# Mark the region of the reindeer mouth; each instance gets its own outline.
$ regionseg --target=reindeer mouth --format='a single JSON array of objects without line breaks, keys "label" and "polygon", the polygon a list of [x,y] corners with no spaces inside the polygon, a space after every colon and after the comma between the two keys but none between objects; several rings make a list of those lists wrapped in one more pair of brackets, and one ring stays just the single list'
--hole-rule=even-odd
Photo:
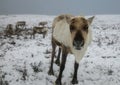
[{"label": "reindeer mouth", "polygon": [[81,49],[84,45],[84,41],[82,40],[83,41],[78,41],[74,40],[73,43],[73,47],[77,50],[81,50]]}]

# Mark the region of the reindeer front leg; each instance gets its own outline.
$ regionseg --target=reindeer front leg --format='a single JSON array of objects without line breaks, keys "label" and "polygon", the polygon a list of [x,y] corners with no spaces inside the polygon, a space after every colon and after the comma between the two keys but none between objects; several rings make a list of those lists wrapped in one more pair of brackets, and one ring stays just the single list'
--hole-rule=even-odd
[{"label": "reindeer front leg", "polygon": [[43,33],[43,37],[44,39],[47,33],[47,31],[46,31],[44,32]]},{"label": "reindeer front leg", "polygon": [[59,75],[55,82],[56,84],[57,85],[62,85],[61,80],[63,71],[65,67],[66,60],[68,52],[67,53],[67,48],[65,47],[63,48],[62,49],[62,63],[61,63]]},{"label": "reindeer front leg", "polygon": [[34,30],[32,34],[34,40],[35,38],[35,36],[36,32]]},{"label": "reindeer front leg", "polygon": [[74,66],[74,73],[73,78],[71,82],[73,84],[78,84],[77,75],[79,65],[80,64],[75,61]]}]

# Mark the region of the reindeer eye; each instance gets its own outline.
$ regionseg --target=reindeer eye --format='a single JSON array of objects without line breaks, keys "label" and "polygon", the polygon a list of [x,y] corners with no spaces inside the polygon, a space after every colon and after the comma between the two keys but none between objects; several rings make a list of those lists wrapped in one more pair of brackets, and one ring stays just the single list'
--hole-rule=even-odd
[{"label": "reindeer eye", "polygon": [[86,24],[83,28],[84,31],[87,31],[88,30],[88,26]]},{"label": "reindeer eye", "polygon": [[75,30],[75,28],[72,24],[70,27],[70,30],[71,32]]}]

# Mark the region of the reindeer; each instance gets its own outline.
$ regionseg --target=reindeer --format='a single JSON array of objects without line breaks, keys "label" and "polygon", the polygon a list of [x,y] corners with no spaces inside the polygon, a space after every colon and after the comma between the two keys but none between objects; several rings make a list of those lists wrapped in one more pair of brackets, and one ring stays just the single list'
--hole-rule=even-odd
[{"label": "reindeer", "polygon": [[[62,53],[62,62],[61,62],[59,74],[55,82],[56,85],[62,85],[61,80],[63,71],[65,67],[66,60],[68,53],[70,53],[74,55],[75,57],[74,69],[74,73],[73,78],[71,82],[73,84],[77,84],[78,82],[77,77],[77,73],[79,65],[79,61],[81,60],[84,55],[86,51],[88,46],[90,43],[92,39],[91,34],[91,29],[89,27],[91,24],[94,18],[94,16],[87,19],[83,18],[85,17],[79,16],[63,15],[59,15],[61,16],[56,17],[53,22],[52,27],[52,41],[51,39],[52,45],[52,52],[51,63],[48,73],[50,75],[54,75],[53,68],[53,63],[55,55],[55,52],[56,46],[60,46],[58,47],[61,49]],[[59,51],[60,53],[60,49]],[[58,59],[59,61],[59,58]]]},{"label": "reindeer", "polygon": [[43,34],[43,38],[45,38],[45,34],[46,35],[48,30],[46,29],[48,28],[43,27],[39,27],[35,26],[34,28],[33,26],[33,38],[35,38],[35,35],[36,33]]},{"label": "reindeer", "polygon": [[21,34],[22,36],[22,32],[25,31],[27,31],[18,27],[20,26],[16,25],[15,26],[14,34],[18,36],[17,37],[18,39]]},{"label": "reindeer", "polygon": [[23,29],[24,27],[26,30],[26,22],[24,21],[19,21],[17,22],[16,23],[16,27],[19,28]]},{"label": "reindeer", "polygon": [[45,27],[46,24],[47,26],[48,22],[44,21],[42,22],[40,22],[39,25],[42,25],[40,26]]},{"label": "reindeer", "polygon": [[12,37],[10,36],[14,34],[13,25],[12,24],[8,24],[6,27],[6,29],[4,31],[5,35],[5,39],[7,35],[7,37]]}]

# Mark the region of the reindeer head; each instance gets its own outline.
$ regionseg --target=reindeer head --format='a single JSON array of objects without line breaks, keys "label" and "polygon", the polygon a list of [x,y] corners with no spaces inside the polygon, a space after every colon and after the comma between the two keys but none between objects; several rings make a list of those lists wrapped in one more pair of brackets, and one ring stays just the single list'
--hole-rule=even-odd
[{"label": "reindeer head", "polygon": [[86,19],[83,17],[78,16],[80,17],[75,17],[71,19],[70,28],[70,29],[72,40],[73,47],[77,50],[81,50],[81,47],[83,47],[86,41],[89,30],[89,27],[92,22],[94,18],[94,16],[90,18]]}]

